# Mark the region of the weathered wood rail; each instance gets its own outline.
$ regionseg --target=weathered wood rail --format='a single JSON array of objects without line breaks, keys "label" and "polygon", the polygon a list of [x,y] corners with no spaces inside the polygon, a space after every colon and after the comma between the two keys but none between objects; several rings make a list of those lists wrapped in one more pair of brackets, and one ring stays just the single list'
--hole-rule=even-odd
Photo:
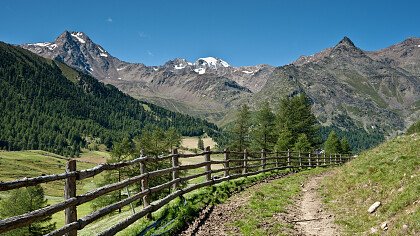
[{"label": "weathered wood rail", "polygon": [[[242,152],[222,151],[211,151],[208,146],[203,153],[195,154],[179,154],[175,149],[171,155],[156,157],[141,156],[133,160],[109,164],[102,164],[87,170],[76,170],[76,160],[67,161],[66,173],[27,178],[6,182],[0,182],[0,192],[60,180],[65,180],[64,201],[31,212],[5,219],[0,220],[0,233],[29,225],[33,222],[60,211],[65,211],[65,225],[47,235],[51,236],[60,235],[77,235],[77,231],[82,229],[94,221],[138,200],[142,200],[143,208],[126,219],[114,225],[98,235],[113,235],[129,226],[137,220],[152,213],[179,196],[203,187],[238,178],[276,170],[315,167],[322,167],[342,164],[350,160],[352,156],[337,154],[331,155],[308,153],[298,153],[289,151],[279,152],[271,152],[263,150],[259,152],[250,152],[246,150]],[[115,183],[109,184],[80,195],[76,195],[76,181],[93,177],[107,170],[117,170],[122,168],[139,165],[139,175],[125,179]],[[95,199],[116,190],[120,190],[136,183],[141,183],[141,191],[133,194],[126,198],[95,211],[81,218],[77,218],[77,206]],[[147,172],[146,167],[148,162],[158,162],[166,160],[171,161],[173,167]],[[165,175],[172,174],[172,180],[157,186],[148,186],[149,179]],[[171,193],[156,201],[150,203],[149,196],[153,193],[158,192],[166,188],[172,188]],[[196,157],[203,156],[205,161],[196,164],[182,165],[178,159]],[[180,177],[180,171],[204,168],[204,172]],[[187,185],[181,189],[181,183],[187,183],[187,181],[201,176],[205,176],[204,182]],[[223,160],[212,160],[210,156],[215,154],[224,155]],[[212,165],[223,164],[223,168],[212,168]]]}]

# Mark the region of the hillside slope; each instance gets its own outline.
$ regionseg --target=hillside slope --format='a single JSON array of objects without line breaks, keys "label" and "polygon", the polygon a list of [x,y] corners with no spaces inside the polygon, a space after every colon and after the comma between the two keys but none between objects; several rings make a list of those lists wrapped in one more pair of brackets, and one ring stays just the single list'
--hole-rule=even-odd
[{"label": "hillside slope", "polygon": [[62,63],[43,58],[27,50],[0,42],[0,109],[3,113],[0,117],[0,149],[14,150],[29,149],[41,149],[64,155],[78,155],[80,149],[89,139],[111,146],[114,140],[119,140],[128,135],[133,136],[139,134],[140,130],[147,124],[156,125],[163,128],[174,126],[184,135],[199,135],[206,131],[210,135],[217,131],[216,126],[203,120],[167,110],[145,102],[141,102],[123,93],[113,86],[104,84],[89,75],[74,70]]},{"label": "hillside slope", "polygon": [[20,46],[44,57],[54,59],[90,74],[102,82],[114,85],[126,93],[136,98],[151,102],[172,110],[204,118],[223,126],[229,124],[234,120],[236,109],[240,104],[248,104],[255,110],[267,99],[275,108],[279,98],[304,92],[310,97],[313,104],[313,111],[320,123],[325,127],[323,134],[325,137],[331,129],[353,133],[348,138],[357,150],[375,145],[387,136],[392,136],[403,131],[420,117],[420,81],[418,69],[420,65],[420,38],[411,38],[385,49],[373,52],[367,52],[357,47],[349,38],[345,37],[336,45],[310,56],[303,56],[291,64],[277,67],[262,65],[235,67],[220,59],[211,57],[200,58],[193,62],[178,58],[169,61],[163,65],[149,66],[139,63],[127,63],[111,55],[101,46],[93,42],[85,33],[64,31],[54,42],[25,44]]},{"label": "hillside slope", "polygon": [[[325,179],[323,184],[325,199],[329,208],[335,212],[336,221],[341,225],[345,235],[355,235],[368,234],[376,231],[378,235],[382,234],[381,224],[387,222],[388,229],[386,233],[390,235],[419,235],[420,229],[420,134],[413,134],[408,136],[400,136],[362,154],[354,160],[335,170],[334,175]],[[381,202],[381,206],[372,214],[368,213],[368,208],[377,201]]]}]

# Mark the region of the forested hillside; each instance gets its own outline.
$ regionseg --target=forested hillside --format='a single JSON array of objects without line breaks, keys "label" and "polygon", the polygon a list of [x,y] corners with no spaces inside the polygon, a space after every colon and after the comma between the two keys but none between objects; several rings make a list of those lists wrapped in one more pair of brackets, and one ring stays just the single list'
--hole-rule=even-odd
[{"label": "forested hillside", "polygon": [[173,126],[184,135],[201,135],[204,131],[211,135],[218,131],[216,126],[203,120],[170,111],[151,104],[139,101],[121,92],[112,85],[105,85],[89,75],[76,71],[61,63],[43,58],[23,49],[0,42],[0,131],[0,149],[14,150],[29,149],[41,149],[68,156],[78,155],[80,148],[93,140],[111,147],[113,141],[120,140],[126,136],[135,136],[147,124],[155,125],[165,129]]}]

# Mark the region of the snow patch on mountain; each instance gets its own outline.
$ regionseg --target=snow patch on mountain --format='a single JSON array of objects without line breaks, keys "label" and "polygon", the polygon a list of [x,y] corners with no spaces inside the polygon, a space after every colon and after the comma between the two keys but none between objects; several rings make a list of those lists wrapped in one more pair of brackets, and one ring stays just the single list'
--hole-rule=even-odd
[{"label": "snow patch on mountain", "polygon": [[195,71],[195,72],[199,74],[205,74],[206,71],[205,68],[198,68],[193,70]]},{"label": "snow patch on mountain", "polygon": [[100,56],[104,57],[108,57],[109,56],[105,53],[100,53]]},{"label": "snow patch on mountain", "polygon": [[199,58],[195,64],[198,65],[203,65],[207,64],[210,67],[217,69],[218,66],[229,67],[230,65],[226,62],[220,59],[219,59],[212,57],[206,57],[204,58]]},{"label": "snow patch on mountain", "polygon": [[46,42],[43,42],[39,43],[29,44],[27,45],[33,46],[46,47],[50,50],[53,50],[58,46],[54,43]]},{"label": "snow patch on mountain", "polygon": [[83,35],[83,33],[79,32],[75,33],[77,32],[73,33],[71,33],[71,37],[72,36],[77,39],[80,43],[84,44],[87,42],[82,38],[81,38]]},{"label": "snow patch on mountain", "polygon": [[187,66],[186,65],[178,64],[180,65],[176,65],[173,67],[177,70],[183,69]]}]

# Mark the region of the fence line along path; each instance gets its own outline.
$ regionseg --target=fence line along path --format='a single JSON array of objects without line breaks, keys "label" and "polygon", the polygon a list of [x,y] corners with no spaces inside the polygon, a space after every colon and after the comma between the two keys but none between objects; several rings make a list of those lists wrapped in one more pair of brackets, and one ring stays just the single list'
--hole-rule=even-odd
[{"label": "fence line along path", "polygon": [[[272,152],[264,150],[260,152],[250,152],[246,150],[242,152],[222,151],[211,151],[208,146],[203,153],[195,154],[179,154],[176,148],[170,155],[155,157],[141,156],[133,160],[109,164],[102,164],[89,169],[77,170],[75,159],[67,162],[65,173],[27,178],[6,182],[0,182],[0,192],[60,180],[65,180],[64,201],[33,211],[20,215],[0,220],[0,234],[8,231],[26,226],[40,219],[44,218],[60,211],[65,211],[65,225],[46,235],[64,235],[73,236],[77,235],[77,231],[82,229],[96,220],[138,200],[142,200],[143,206],[141,211],[135,212],[129,217],[103,231],[98,235],[113,235],[127,227],[142,217],[150,217],[151,213],[159,209],[177,197],[197,189],[230,180],[275,170],[333,166],[343,164],[352,158],[348,155],[337,154],[331,155],[285,151],[281,152]],[[120,170],[127,167],[138,168],[138,175],[94,189],[78,196],[76,190],[77,181],[93,177],[105,171]],[[140,184],[141,190],[119,201],[106,206],[91,213],[81,218],[77,217],[77,206],[109,193],[126,188],[135,184]],[[168,168],[158,169],[148,172],[147,167],[149,162],[164,162],[173,164]],[[163,175],[172,176],[171,181],[155,186],[149,186],[150,180]],[[168,194],[154,202],[150,202],[150,195],[168,188],[172,189]],[[197,157],[202,156],[204,161],[194,164],[182,165],[179,159]],[[204,176],[204,181],[198,183],[185,185],[189,180]],[[204,166],[204,171],[196,171],[191,175],[180,175],[180,172],[194,169],[203,170]],[[211,156],[216,154],[223,155],[223,160],[212,160]],[[222,168],[215,166],[223,164]]]}]

